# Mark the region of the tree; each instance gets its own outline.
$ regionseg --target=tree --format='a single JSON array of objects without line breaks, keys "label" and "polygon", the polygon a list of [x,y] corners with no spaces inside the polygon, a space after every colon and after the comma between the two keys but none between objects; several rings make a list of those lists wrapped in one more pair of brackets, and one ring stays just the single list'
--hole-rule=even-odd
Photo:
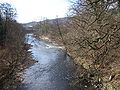
[{"label": "tree", "polygon": [[16,11],[10,4],[6,3],[0,3],[0,43],[3,45],[4,44],[7,37],[8,29],[8,23],[12,21],[12,19],[13,21],[16,15]]},{"label": "tree", "polygon": [[[78,61],[83,62],[83,59],[81,59],[81,57],[84,58],[84,61],[88,63],[89,67],[89,69],[85,67],[87,69],[90,71],[94,68],[94,71],[99,74],[95,75],[97,74],[93,75],[98,78],[98,82],[102,82],[103,78],[103,77],[107,76],[110,77],[111,75],[110,73],[106,74],[104,73],[106,72],[110,72],[110,70],[114,70],[115,71],[111,72],[114,76],[115,73],[120,73],[111,65],[114,65],[115,62],[118,68],[119,66],[116,62],[119,62],[120,64],[120,59],[118,58],[120,55],[120,27],[119,4],[119,0],[77,0],[72,7],[71,10],[72,13],[71,20],[69,21],[71,29],[77,32],[77,34],[75,33],[71,33],[73,37],[74,36],[72,44],[78,48],[75,50],[76,54],[77,52],[76,57],[80,57]],[[110,79],[110,80],[111,81],[114,78]],[[94,74],[93,72],[90,73]],[[109,79],[108,81],[109,82]]]},{"label": "tree", "polygon": [[16,90],[16,82],[17,80],[16,75],[17,75],[19,71],[20,73],[21,65],[25,66],[23,64],[23,63],[26,57],[25,57],[27,53],[26,54],[26,50],[24,50],[24,41],[25,41],[24,39],[25,35],[22,31],[23,29],[22,25],[17,23],[14,19],[14,18],[16,14],[15,10],[10,4],[4,3],[2,4],[0,4],[0,44],[5,47],[1,49],[3,50],[0,50],[0,89],[3,90]]}]

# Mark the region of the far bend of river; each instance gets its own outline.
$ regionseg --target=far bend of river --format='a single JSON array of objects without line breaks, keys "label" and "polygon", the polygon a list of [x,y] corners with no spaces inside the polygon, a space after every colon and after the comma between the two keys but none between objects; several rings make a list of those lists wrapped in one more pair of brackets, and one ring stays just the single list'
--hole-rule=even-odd
[{"label": "far bend of river", "polygon": [[66,54],[66,52],[62,49],[63,47],[57,45],[52,43],[49,43],[45,41],[36,39],[37,38],[33,37],[33,34],[27,34],[26,36],[28,41],[26,42],[29,44],[33,45],[30,51],[32,51],[33,59],[39,61],[32,66],[25,70],[23,77],[24,79],[21,85],[18,90],[70,90],[69,81],[73,71],[73,64],[70,59]]}]

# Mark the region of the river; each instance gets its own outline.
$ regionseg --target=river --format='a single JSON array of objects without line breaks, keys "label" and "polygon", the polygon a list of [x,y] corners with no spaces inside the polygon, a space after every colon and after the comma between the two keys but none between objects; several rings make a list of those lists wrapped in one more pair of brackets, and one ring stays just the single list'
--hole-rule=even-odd
[{"label": "river", "polygon": [[26,35],[27,39],[27,43],[32,45],[31,49],[30,50],[32,53],[33,59],[34,59],[37,61],[39,61],[33,65],[25,70],[23,76],[24,80],[23,80],[21,85],[18,90],[70,90],[70,87],[69,82],[72,76],[72,72],[75,70],[73,68],[74,66],[70,58],[70,57],[67,56],[65,51],[63,47],[53,43],[47,42],[43,40],[39,40],[34,37],[33,38],[33,34],[28,34]]}]

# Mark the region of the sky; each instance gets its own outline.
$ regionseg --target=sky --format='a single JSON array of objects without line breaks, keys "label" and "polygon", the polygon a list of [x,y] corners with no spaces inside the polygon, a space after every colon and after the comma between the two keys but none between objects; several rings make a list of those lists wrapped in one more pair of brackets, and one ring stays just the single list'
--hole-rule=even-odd
[{"label": "sky", "polygon": [[39,21],[43,19],[43,18],[52,19],[56,18],[56,16],[61,17],[65,17],[67,12],[68,12],[69,6],[70,5],[68,1],[69,0],[0,0],[0,3],[6,2],[11,4],[12,6],[16,8],[17,12],[17,15],[16,20],[20,23],[25,23],[33,21]]}]

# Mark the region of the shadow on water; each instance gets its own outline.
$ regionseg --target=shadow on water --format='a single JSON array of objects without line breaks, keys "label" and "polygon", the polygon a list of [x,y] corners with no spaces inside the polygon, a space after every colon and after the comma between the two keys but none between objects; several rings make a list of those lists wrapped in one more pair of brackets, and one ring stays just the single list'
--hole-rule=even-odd
[{"label": "shadow on water", "polygon": [[39,62],[34,64],[34,65],[29,68],[25,70],[23,77],[24,79],[21,85],[18,90],[70,90],[70,89],[69,82],[68,84],[70,78],[72,74],[69,72],[73,72],[73,64],[74,63],[70,62],[70,58],[67,56],[66,58],[66,52],[62,49],[65,48],[51,43],[50,43],[40,40],[39,40],[34,37],[33,38],[33,34],[27,34],[26,36],[27,40],[27,44],[28,43],[32,45],[32,48],[29,50],[32,51],[33,59],[37,60]]}]

